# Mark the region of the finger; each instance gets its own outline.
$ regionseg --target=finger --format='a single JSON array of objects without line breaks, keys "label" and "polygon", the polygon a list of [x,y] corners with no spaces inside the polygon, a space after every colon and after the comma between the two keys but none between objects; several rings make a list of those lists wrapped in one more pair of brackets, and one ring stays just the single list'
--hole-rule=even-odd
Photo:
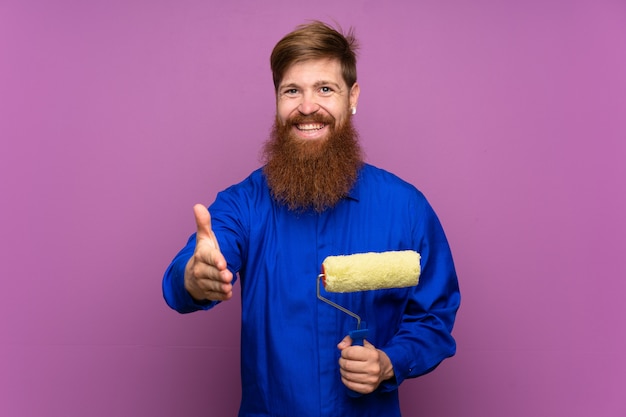
[{"label": "finger", "polygon": [[339,361],[339,364],[341,375],[346,379],[353,382],[370,383],[374,383],[377,381],[380,374],[380,367],[378,362],[375,357],[364,358],[357,360],[347,359],[342,357]]},{"label": "finger", "polygon": [[206,298],[215,299],[216,295],[221,295],[226,296],[229,298],[232,293],[233,285],[229,282],[224,279],[220,281],[209,279],[202,279],[197,282],[197,286],[208,296]]},{"label": "finger", "polygon": [[207,292],[205,293],[206,297],[206,299],[214,301],[226,301],[232,298],[233,294],[231,290],[230,292]]},{"label": "finger", "polygon": [[[221,254],[219,244],[215,235],[212,230],[210,214],[206,207],[200,204],[196,204],[193,208],[197,227],[196,240],[196,255],[199,256],[202,261],[217,268],[221,271],[226,270],[227,264],[223,255]],[[208,249],[205,248],[204,245],[208,245]]]},{"label": "finger", "polygon": [[194,262],[193,269],[194,275],[211,279],[227,282],[232,281],[232,274],[227,268],[228,264],[224,256],[214,244],[209,240],[206,239],[197,241],[193,257]]},{"label": "finger", "polygon": [[350,336],[348,335],[344,337],[344,338],[337,346],[338,349],[343,350],[348,347],[352,345],[352,340]]},{"label": "finger", "polygon": [[210,214],[207,208],[200,204],[197,204],[193,206],[194,215],[197,227],[197,232],[196,239],[201,240],[205,239],[212,240],[214,236],[212,231],[211,224],[211,219]]},{"label": "finger", "polygon": [[364,339],[363,347],[370,349],[376,349],[374,345],[370,343],[367,339]]},{"label": "finger", "polygon": [[214,282],[218,285],[227,284],[231,284],[233,277],[231,271],[227,269],[227,264],[225,259],[222,254],[212,248],[207,248],[205,244],[202,242],[196,246],[196,250],[193,256],[193,264],[191,267],[191,271],[196,278],[206,280],[209,282]]},{"label": "finger", "polygon": [[341,378],[343,384],[349,389],[357,393],[364,394],[369,394],[375,390],[376,386],[368,381],[357,380],[349,379],[342,375]]},{"label": "finger", "polygon": [[349,346],[345,348],[341,351],[340,359],[347,361],[358,362],[368,362],[373,360],[377,358],[378,354],[376,349],[371,344],[368,346]]}]

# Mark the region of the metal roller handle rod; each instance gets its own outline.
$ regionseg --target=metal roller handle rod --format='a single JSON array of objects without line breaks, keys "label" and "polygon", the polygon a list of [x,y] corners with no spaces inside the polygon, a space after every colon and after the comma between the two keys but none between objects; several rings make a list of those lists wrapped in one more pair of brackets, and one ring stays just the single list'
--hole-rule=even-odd
[{"label": "metal roller handle rod", "polygon": [[319,274],[317,278],[317,298],[332,306],[349,315],[357,320],[357,330],[359,330],[361,325],[361,320],[360,316],[349,310],[335,303],[328,299],[323,297],[320,292],[320,281],[324,274]]}]

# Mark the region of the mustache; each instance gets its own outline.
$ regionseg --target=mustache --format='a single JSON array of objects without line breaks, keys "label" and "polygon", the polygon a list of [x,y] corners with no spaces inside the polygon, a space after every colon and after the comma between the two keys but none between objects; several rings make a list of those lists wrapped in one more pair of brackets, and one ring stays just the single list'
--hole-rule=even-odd
[{"label": "mustache", "polygon": [[321,123],[329,125],[335,125],[335,120],[332,116],[323,114],[319,114],[315,114],[307,115],[298,114],[293,116],[286,120],[287,124],[291,125],[313,123]]}]

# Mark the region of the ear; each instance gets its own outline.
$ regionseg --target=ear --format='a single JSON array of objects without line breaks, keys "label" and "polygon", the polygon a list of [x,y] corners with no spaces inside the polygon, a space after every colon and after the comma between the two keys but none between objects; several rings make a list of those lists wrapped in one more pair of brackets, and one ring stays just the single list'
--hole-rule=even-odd
[{"label": "ear", "polygon": [[351,88],[349,94],[349,100],[350,108],[356,109],[354,108],[356,108],[358,104],[358,100],[360,93],[360,89],[359,84],[355,82]]}]

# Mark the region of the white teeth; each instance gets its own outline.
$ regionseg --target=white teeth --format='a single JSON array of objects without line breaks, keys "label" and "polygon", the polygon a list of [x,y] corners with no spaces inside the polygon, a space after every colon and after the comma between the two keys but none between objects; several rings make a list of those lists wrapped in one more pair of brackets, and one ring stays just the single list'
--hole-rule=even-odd
[{"label": "white teeth", "polygon": [[300,130],[306,131],[311,130],[317,130],[321,129],[326,125],[322,124],[316,124],[310,123],[312,124],[301,124],[297,125],[297,128]]}]

